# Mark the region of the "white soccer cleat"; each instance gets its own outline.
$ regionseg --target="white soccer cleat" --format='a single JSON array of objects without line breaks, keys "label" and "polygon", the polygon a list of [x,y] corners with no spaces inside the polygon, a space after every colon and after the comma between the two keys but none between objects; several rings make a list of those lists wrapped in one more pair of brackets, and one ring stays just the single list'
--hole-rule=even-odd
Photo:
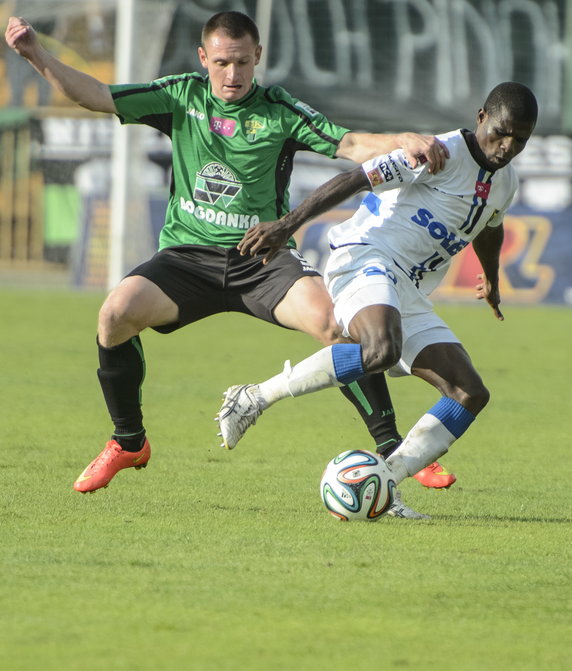
[{"label": "white soccer cleat", "polygon": [[253,384],[239,385],[229,387],[224,395],[225,400],[216,418],[218,422],[222,439],[221,447],[230,450],[234,448],[249,427],[255,424],[263,410],[256,393],[258,386]]},{"label": "white soccer cleat", "polygon": [[393,503],[385,514],[390,517],[394,517],[412,519],[431,519],[431,516],[415,511],[405,504],[401,499],[401,492],[396,490]]}]

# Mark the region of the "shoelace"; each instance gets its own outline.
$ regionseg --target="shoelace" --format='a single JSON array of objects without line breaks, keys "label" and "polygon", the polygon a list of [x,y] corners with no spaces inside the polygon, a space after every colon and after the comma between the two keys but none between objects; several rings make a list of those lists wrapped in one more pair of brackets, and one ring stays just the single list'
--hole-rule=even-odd
[{"label": "shoelace", "polygon": [[225,402],[222,409],[223,411],[220,418],[224,418],[231,414],[239,403],[240,396],[243,391],[250,405],[249,409],[241,412],[242,417],[239,423],[244,419],[253,415],[256,415],[252,423],[255,423],[257,418],[262,413],[256,400],[255,401],[244,386],[233,398]]},{"label": "shoelace", "polygon": [[92,469],[101,465],[106,465],[119,455],[122,450],[121,450],[120,446],[115,446],[105,449],[94,461],[92,465]]}]

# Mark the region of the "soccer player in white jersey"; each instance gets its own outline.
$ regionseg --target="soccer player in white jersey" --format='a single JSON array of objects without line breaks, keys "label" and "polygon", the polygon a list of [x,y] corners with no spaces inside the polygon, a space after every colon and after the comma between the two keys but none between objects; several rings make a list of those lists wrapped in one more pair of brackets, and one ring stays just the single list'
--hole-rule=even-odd
[{"label": "soccer player in white jersey", "polygon": [[442,397],[422,416],[387,461],[398,483],[441,457],[467,429],[489,400],[489,393],[460,341],[435,313],[428,296],[442,280],[453,257],[471,242],[484,272],[477,276],[476,297],[487,301],[497,319],[501,319],[498,269],[503,235],[503,218],[517,189],[517,175],[509,162],[524,149],[537,121],[537,101],[528,87],[511,81],[494,87],[478,113],[475,132],[463,129],[438,136],[451,155],[443,171],[433,176],[422,164],[413,169],[400,149],[368,161],[353,171],[335,177],[316,190],[301,205],[278,221],[263,223],[249,230],[239,245],[242,254],[263,254],[267,263],[286,238],[306,222],[358,192],[370,190],[353,216],[330,231],[331,254],[326,267],[325,281],[334,302],[336,318],[350,342],[324,348],[292,368],[288,361],[283,372],[261,384],[230,387],[218,417],[221,433],[235,443],[266,408],[278,400],[349,383],[368,373],[386,371],[396,374],[414,374],[437,388]]}]

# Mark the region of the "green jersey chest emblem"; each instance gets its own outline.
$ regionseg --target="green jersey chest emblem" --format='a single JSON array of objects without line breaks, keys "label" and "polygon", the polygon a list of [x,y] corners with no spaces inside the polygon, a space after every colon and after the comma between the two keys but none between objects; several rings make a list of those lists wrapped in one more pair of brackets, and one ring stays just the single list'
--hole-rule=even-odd
[{"label": "green jersey chest emblem", "polygon": [[194,192],[194,197],[196,201],[212,204],[218,204],[227,207],[242,189],[242,184],[238,182],[233,172],[221,163],[212,162],[203,167],[200,172],[196,173],[196,182]]},{"label": "green jersey chest emblem", "polygon": [[265,128],[265,124],[257,119],[252,118],[247,120],[244,125],[245,125],[245,134],[248,141],[252,143],[256,140],[256,136],[259,131]]}]

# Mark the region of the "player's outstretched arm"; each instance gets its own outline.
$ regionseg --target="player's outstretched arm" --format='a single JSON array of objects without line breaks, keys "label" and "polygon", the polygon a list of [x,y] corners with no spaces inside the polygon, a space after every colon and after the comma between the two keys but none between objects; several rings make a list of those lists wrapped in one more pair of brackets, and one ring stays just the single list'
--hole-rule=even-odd
[{"label": "player's outstretched arm", "polygon": [[409,132],[397,134],[380,134],[348,132],[343,137],[339,144],[336,154],[337,157],[349,159],[357,163],[362,163],[379,155],[389,153],[394,150],[402,148],[409,163],[414,168],[420,163],[429,162],[428,172],[437,173],[445,167],[446,159],[450,156],[447,147],[434,136],[424,135]]},{"label": "player's outstretched arm", "polygon": [[21,17],[10,17],[8,23],[5,34],[5,39],[8,46],[25,59],[48,81],[57,89],[72,101],[92,111],[115,113],[116,108],[108,86],[88,75],[62,63],[45,49],[40,43],[37,35],[31,24]]},{"label": "player's outstretched arm", "polygon": [[504,317],[499,308],[500,301],[499,276],[500,253],[504,237],[503,225],[496,227],[487,227],[473,240],[473,247],[483,269],[483,273],[477,275],[476,296],[479,300],[485,299],[492,309],[497,319],[503,321]]},{"label": "player's outstretched arm", "polygon": [[365,189],[371,189],[368,179],[361,167],[347,173],[340,173],[319,187],[296,208],[277,221],[261,222],[247,231],[237,247],[242,255],[254,256],[260,253],[264,253],[263,263],[267,264],[286,243],[291,236],[306,222],[331,209],[351,196]]}]

